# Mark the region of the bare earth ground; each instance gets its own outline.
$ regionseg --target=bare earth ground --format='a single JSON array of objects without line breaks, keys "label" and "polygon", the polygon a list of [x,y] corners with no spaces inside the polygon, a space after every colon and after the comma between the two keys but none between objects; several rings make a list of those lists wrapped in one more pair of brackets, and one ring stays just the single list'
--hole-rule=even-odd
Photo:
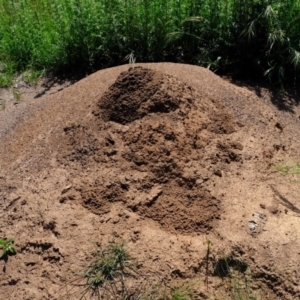
[{"label": "bare earth ground", "polygon": [[[0,262],[0,299],[79,299],[81,290],[71,283],[93,258],[96,243],[105,244],[113,241],[122,242],[139,265],[140,277],[148,276],[150,282],[157,278],[167,280],[169,285],[190,282],[197,291],[196,299],[229,299],[231,285],[227,278],[220,278],[215,271],[218,261],[225,257],[237,259],[245,265],[253,294],[259,299],[300,299],[300,212],[299,185],[290,182],[298,177],[284,177],[272,169],[274,165],[299,162],[300,152],[299,108],[289,101],[289,110],[279,110],[271,101],[271,94],[262,89],[260,97],[248,89],[231,84],[205,69],[195,66],[165,63],[127,65],[100,71],[70,86],[40,86],[36,89],[19,86],[21,101],[14,100],[11,91],[1,90],[0,103],[5,101],[5,109],[0,110],[0,238],[14,237],[18,254]],[[207,240],[213,244],[208,254]]]}]

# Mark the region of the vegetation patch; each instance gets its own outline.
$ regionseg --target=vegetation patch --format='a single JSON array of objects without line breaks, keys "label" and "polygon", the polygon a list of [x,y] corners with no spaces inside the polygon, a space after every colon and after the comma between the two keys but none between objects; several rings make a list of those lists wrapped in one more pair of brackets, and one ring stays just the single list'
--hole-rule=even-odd
[{"label": "vegetation patch", "polygon": [[298,21],[300,10],[300,1],[283,1],[277,0],[259,1],[231,0],[227,1],[211,0],[100,0],[3,0],[0,4],[0,86],[10,86],[14,74],[29,70],[36,72],[56,72],[60,73],[79,72],[83,75],[102,68],[118,65],[123,63],[168,61],[190,63],[204,66],[214,71],[242,75],[241,73],[261,78],[265,76],[275,83],[289,82],[296,83],[299,79],[300,53],[299,37],[300,25]]},{"label": "vegetation patch", "polygon": [[142,270],[139,270],[138,263],[132,258],[123,244],[114,243],[110,245],[102,247],[94,256],[95,258],[88,267],[71,282],[71,289],[66,292],[66,297],[70,297],[74,296],[78,299],[109,299],[132,300],[192,300],[196,294],[195,290],[195,286],[187,283],[174,285],[170,285],[166,284],[167,280],[158,277],[156,278],[149,274],[144,274]]},{"label": "vegetation patch", "polygon": [[289,175],[300,174],[300,164],[293,164],[291,165],[277,165],[273,167],[274,170],[282,174],[283,175]]},{"label": "vegetation patch", "polygon": [[6,240],[0,239],[0,246],[2,249],[2,253],[0,257],[0,259],[7,259],[7,257],[11,255],[15,255],[16,253],[16,251],[13,245],[14,243],[14,239],[10,239]]},{"label": "vegetation patch", "polygon": [[[189,300],[198,299],[203,294],[198,292],[198,287],[203,285],[204,281],[200,280],[196,281],[187,279],[180,283],[171,280],[171,278],[163,278],[158,275],[151,274],[147,274],[139,268],[139,263],[132,258],[126,248],[123,244],[114,243],[103,247],[94,255],[94,260],[84,269],[82,273],[77,275],[75,280],[68,282],[66,286],[72,286],[64,296],[79,299],[105,299],[128,300]],[[254,300],[258,299],[254,294],[252,289],[251,274],[247,264],[243,261],[232,256],[223,256],[214,263],[214,275],[222,278],[232,300]],[[221,299],[227,299],[226,297]]]}]

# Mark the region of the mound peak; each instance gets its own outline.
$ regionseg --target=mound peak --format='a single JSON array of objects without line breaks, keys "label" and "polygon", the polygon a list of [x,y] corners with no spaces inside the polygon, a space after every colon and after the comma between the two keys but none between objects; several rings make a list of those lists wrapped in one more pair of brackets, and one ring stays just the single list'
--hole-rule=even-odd
[{"label": "mound peak", "polygon": [[167,81],[169,80],[161,73],[150,69],[140,67],[134,67],[136,68],[131,68],[127,71],[120,74],[116,81],[109,89],[102,98],[99,104],[103,119],[107,121],[112,121],[123,124],[126,124],[141,118],[150,113],[167,113],[176,110],[179,106],[181,98],[180,90],[166,89],[165,86],[170,86]]}]

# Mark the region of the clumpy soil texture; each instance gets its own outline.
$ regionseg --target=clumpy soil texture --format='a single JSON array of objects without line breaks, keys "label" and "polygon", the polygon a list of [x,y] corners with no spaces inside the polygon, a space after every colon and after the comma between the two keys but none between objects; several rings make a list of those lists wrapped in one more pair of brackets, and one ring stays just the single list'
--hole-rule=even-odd
[{"label": "clumpy soil texture", "polygon": [[300,298],[299,276],[300,240],[298,187],[276,172],[272,166],[282,163],[295,163],[299,157],[299,120],[296,106],[292,112],[279,111],[270,102],[268,95],[258,98],[252,91],[232,85],[205,69],[186,65],[164,64],[142,64],[134,67],[124,66],[101,71],[57,93],[49,94],[34,100],[29,98],[17,107],[12,106],[0,112],[0,167],[0,208],[1,218],[0,237],[14,237],[18,254],[1,263],[2,271],[0,283],[2,294],[11,299],[80,299],[80,287],[73,284],[92,259],[96,244],[106,244],[117,241],[125,245],[139,265],[139,278],[158,279],[172,285],[191,283],[195,291],[194,299],[210,299],[230,297],[234,291],[227,267],[235,271],[241,265],[241,272],[251,277],[251,292],[258,299],[296,299]]},{"label": "clumpy soil texture", "polygon": [[163,81],[163,75],[164,74],[147,69],[141,68],[130,69],[126,74],[122,74],[110,88],[99,104],[99,107],[103,109],[103,119],[107,121],[113,121],[124,125],[138,119],[140,119],[150,113],[158,112],[163,112],[167,113],[171,111],[176,110],[179,106],[179,98],[172,97],[169,94],[170,87],[166,89],[161,88]]},{"label": "clumpy soil texture", "polygon": [[[170,232],[197,234],[208,232],[220,217],[220,200],[213,196],[205,184],[206,180],[216,172],[232,162],[241,163],[240,153],[243,146],[226,135],[238,128],[233,119],[222,105],[217,106],[190,87],[172,76],[141,67],[136,67],[120,74],[116,81],[100,99],[93,113],[95,118],[87,124],[75,125],[64,128],[65,136],[64,150],[59,153],[59,161],[65,165],[75,165],[85,168],[86,166],[99,168],[99,164],[105,169],[98,172],[97,179],[92,188],[85,183],[73,188],[80,193],[83,206],[96,214],[108,213],[113,203],[121,202],[130,210],[142,216],[155,221],[164,229]],[[223,121],[217,123],[216,118]]]}]

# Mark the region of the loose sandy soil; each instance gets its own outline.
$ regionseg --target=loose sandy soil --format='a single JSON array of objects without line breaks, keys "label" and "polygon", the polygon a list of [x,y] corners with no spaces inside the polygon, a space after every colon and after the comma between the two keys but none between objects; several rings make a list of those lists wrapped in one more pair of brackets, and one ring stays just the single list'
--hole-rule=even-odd
[{"label": "loose sandy soil", "polygon": [[[283,110],[279,110],[271,93],[264,89],[250,89],[234,85],[201,67],[187,65],[162,63],[127,65],[100,71],[74,84],[40,86],[36,89],[18,86],[22,98],[18,101],[14,100],[11,91],[1,90],[0,102],[6,104],[0,112],[0,238],[14,237],[18,254],[0,262],[0,299],[80,299],[82,288],[71,284],[93,259],[97,244],[123,243],[138,264],[138,280],[147,278],[148,282],[163,281],[169,286],[187,284],[197,291],[193,299],[229,299],[236,286],[243,287],[242,276],[249,279],[248,287],[256,299],[300,299],[300,212],[299,185],[292,182],[297,176],[283,176],[273,169],[273,165],[297,163],[300,157],[300,131],[299,108],[290,98]],[[216,270],[224,256],[235,270],[235,261],[239,261],[244,273],[239,279],[221,278]],[[207,240],[212,244],[208,254]]]}]

